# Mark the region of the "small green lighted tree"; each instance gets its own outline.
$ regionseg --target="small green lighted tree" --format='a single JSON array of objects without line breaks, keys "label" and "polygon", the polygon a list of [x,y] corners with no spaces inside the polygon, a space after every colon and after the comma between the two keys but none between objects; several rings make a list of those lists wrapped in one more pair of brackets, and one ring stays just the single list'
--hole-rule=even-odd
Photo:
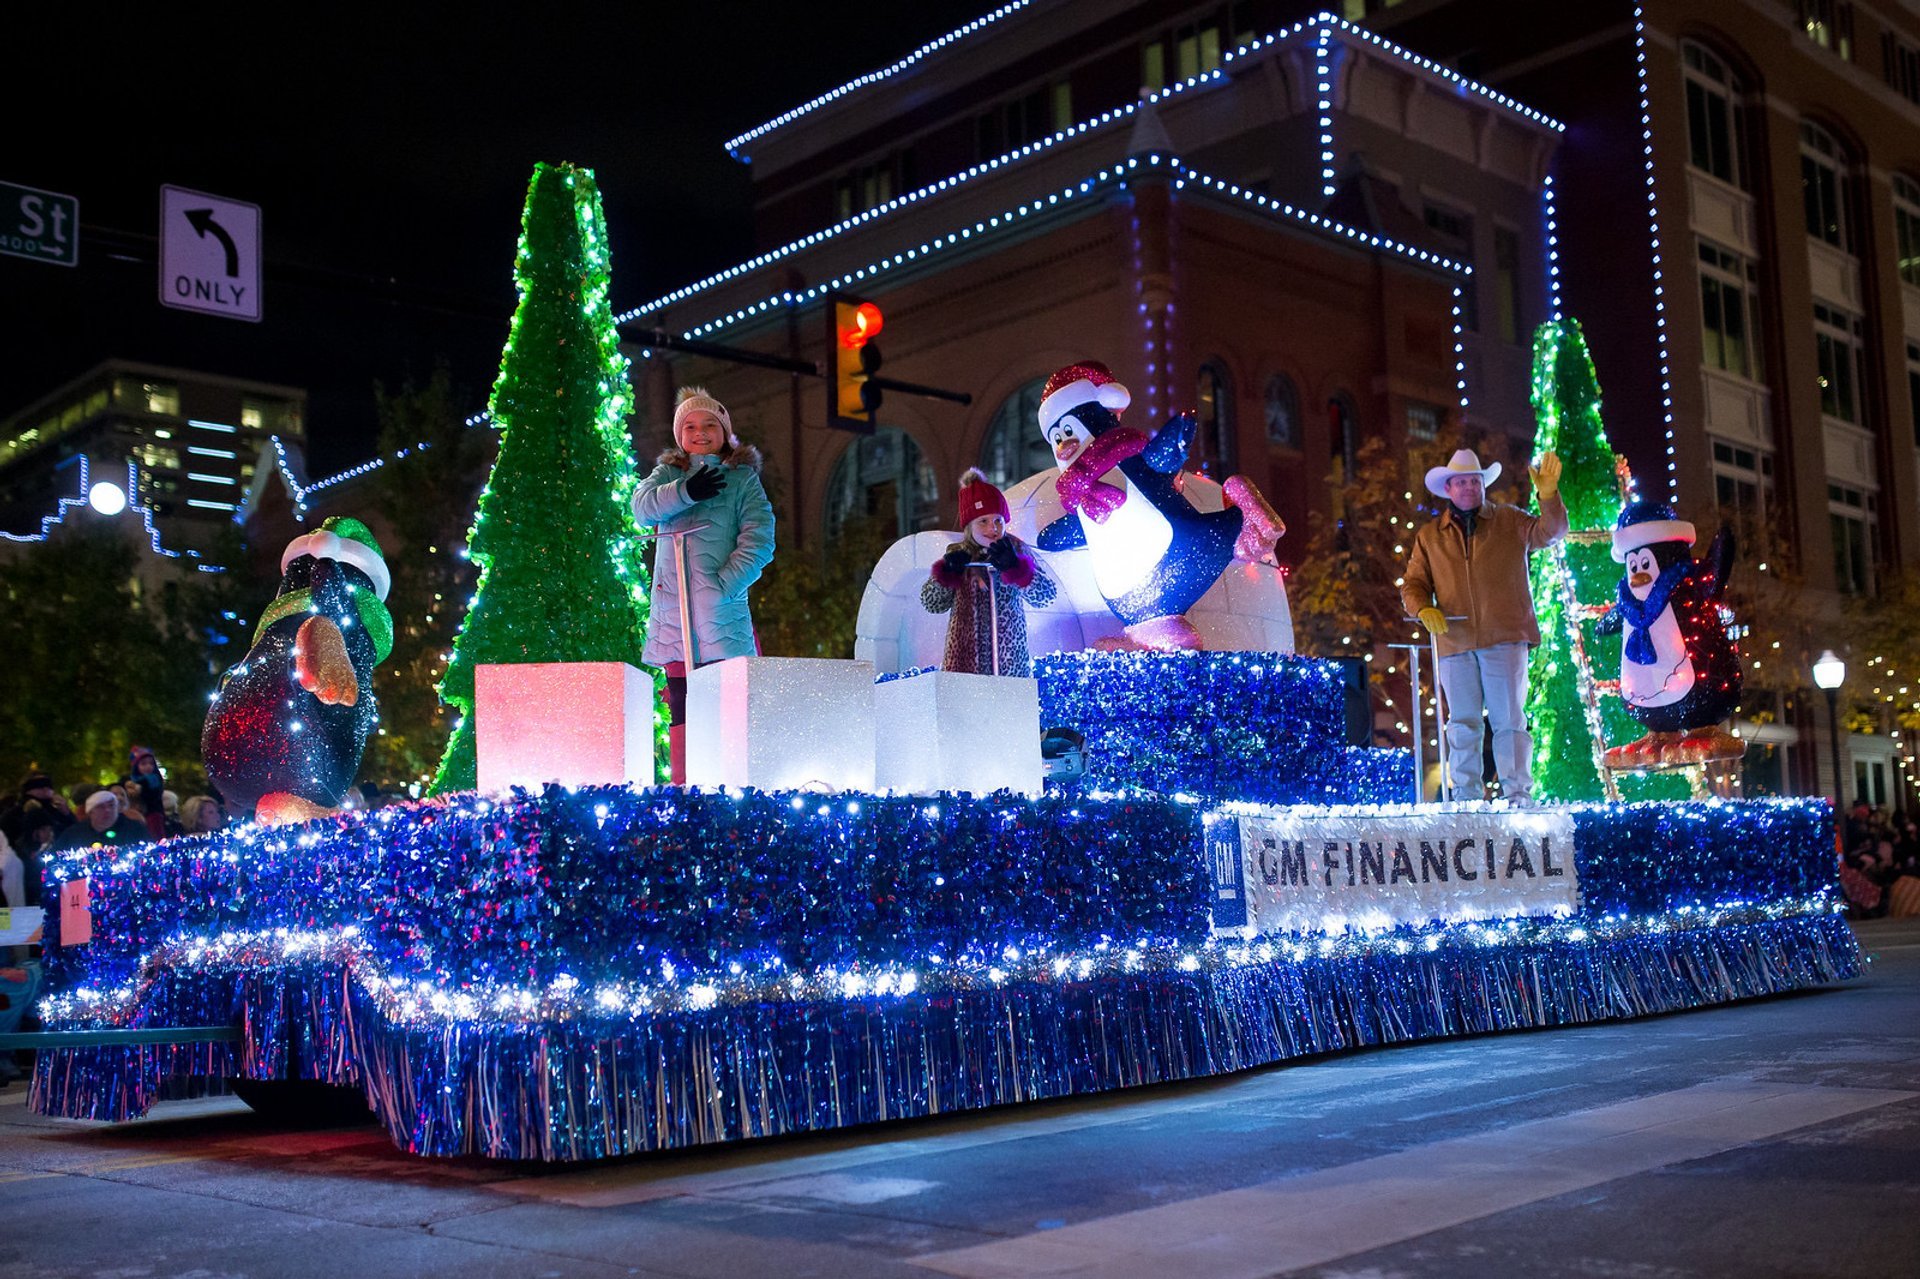
[{"label": "small green lighted tree", "polygon": [[[1611,531],[1621,507],[1625,470],[1607,440],[1596,375],[1579,322],[1563,318],[1536,329],[1531,397],[1536,416],[1536,451],[1556,451],[1564,466],[1560,492],[1567,505],[1571,531],[1566,539],[1534,557],[1529,571],[1542,637],[1530,660],[1527,712],[1533,728],[1535,791],[1543,798],[1567,801],[1609,798],[1602,756],[1608,743],[1636,740],[1644,732],[1615,693],[1622,644],[1619,636],[1596,637],[1593,624],[1614,598],[1622,569],[1611,558]],[[1685,798],[1691,790],[1680,774],[1624,775],[1613,778],[1620,798]]]},{"label": "small green lighted tree", "polygon": [[[591,170],[543,163],[535,168],[524,212],[515,268],[519,299],[489,408],[503,434],[497,459],[480,497],[467,551],[479,569],[475,593],[438,691],[460,714],[432,786],[435,794],[475,785],[473,705],[475,667],[484,663],[620,661],[639,666],[649,603],[642,542],[629,505],[637,479],[624,423],[631,407],[627,360],[620,354],[609,299],[609,256],[599,195]],[[656,712],[656,744],[664,739],[664,725]]]}]

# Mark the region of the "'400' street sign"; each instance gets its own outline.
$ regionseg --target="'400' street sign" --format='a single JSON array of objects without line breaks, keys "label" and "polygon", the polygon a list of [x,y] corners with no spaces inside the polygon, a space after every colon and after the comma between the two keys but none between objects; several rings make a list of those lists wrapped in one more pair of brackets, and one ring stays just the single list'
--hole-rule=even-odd
[{"label": "'400' street sign", "polygon": [[0,253],[72,267],[78,263],[78,198],[0,181]]}]

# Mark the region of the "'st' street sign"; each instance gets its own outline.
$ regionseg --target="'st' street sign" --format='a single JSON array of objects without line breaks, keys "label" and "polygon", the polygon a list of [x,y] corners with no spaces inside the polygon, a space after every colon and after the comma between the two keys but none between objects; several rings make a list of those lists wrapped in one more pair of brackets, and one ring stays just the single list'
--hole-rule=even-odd
[{"label": "'st' street sign", "polygon": [[261,319],[261,211],[259,206],[172,186],[162,186],[161,201],[159,301],[166,306],[256,322]]},{"label": "'st' street sign", "polygon": [[77,265],[79,220],[77,198],[0,181],[0,253],[45,262],[70,266]]}]

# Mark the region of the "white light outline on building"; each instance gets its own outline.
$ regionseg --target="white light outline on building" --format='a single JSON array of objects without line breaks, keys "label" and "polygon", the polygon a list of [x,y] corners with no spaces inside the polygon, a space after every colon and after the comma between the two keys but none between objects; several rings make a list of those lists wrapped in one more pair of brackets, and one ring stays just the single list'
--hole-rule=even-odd
[{"label": "white light outline on building", "polygon": [[1675,439],[1671,359],[1668,339],[1663,259],[1656,182],[1653,134],[1651,124],[1650,86],[1644,5],[1636,3],[1634,7],[1635,45],[1643,155],[1655,301],[1655,319],[1660,378],[1668,497],[1669,501],[1678,499],[1677,449]]},{"label": "white light outline on building", "polygon": [[867,85],[886,79],[910,67],[932,53],[1027,6],[1032,0],[1010,0],[999,8],[924,45],[887,67],[858,77],[727,141],[724,145],[729,154],[745,162],[749,158],[738,153],[740,146]]},{"label": "white light outline on building", "polygon": [[1543,199],[1546,242],[1546,260],[1548,279],[1550,316],[1553,322],[1558,323],[1563,320],[1558,245],[1556,199],[1553,175],[1549,173],[1543,179]]},{"label": "white light outline on building", "polygon": [[[854,229],[947,190],[1088,133],[1130,119],[1141,103],[1115,108],[1039,140],[977,164],[682,287],[649,302],[615,315],[615,324],[625,324]],[[1562,123],[1362,28],[1323,11],[1317,17],[1304,20],[1223,54],[1220,68],[1198,74],[1147,96],[1145,101],[1153,104],[1206,85],[1225,82],[1228,65],[1310,31],[1323,38],[1329,30],[1362,38],[1388,53],[1456,85],[1461,91],[1479,94],[1498,105],[1557,132],[1566,130]],[[1322,146],[1323,154],[1331,147],[1331,123],[1323,118],[1322,134],[1328,139]],[[488,420],[484,412],[467,419],[470,426]]]},{"label": "white light outline on building", "polygon": [[[198,550],[174,551],[163,546],[150,508],[139,501],[137,461],[127,459],[126,508],[112,516],[101,517],[116,519],[131,511],[140,515],[153,551],[162,557],[195,561],[196,570],[206,573],[224,573],[225,566],[204,562]],[[58,498],[55,512],[41,518],[41,528],[39,534],[17,534],[0,530],[0,539],[19,544],[46,543],[55,526],[64,523],[70,512],[77,507],[91,511],[87,497],[92,487],[89,458],[79,453],[80,496]]]},{"label": "white light outline on building", "polygon": [[[1309,27],[1329,27],[1361,38],[1452,83],[1462,91],[1480,96],[1558,131],[1565,131],[1562,123],[1499,92],[1325,9],[1282,33],[1271,34],[1224,55],[1223,63],[1240,54],[1270,45],[1283,34],[1292,34]],[[1012,0],[1006,5],[926,45],[882,70],[865,74],[725,142],[727,152],[743,162],[751,158],[738,153],[738,146],[779,128],[827,104],[868,85],[883,81],[905,70],[929,54],[1025,7],[1031,0]]]},{"label": "white light outline on building", "polygon": [[1469,409],[1469,400],[1466,367],[1466,357],[1464,340],[1463,305],[1463,285],[1455,285],[1452,292],[1451,310],[1454,340],[1455,372],[1459,406],[1463,414]]},{"label": "white light outline on building", "polygon": [[1322,26],[1317,33],[1314,50],[1314,58],[1316,79],[1322,190],[1323,197],[1331,197],[1335,192],[1335,183],[1333,141],[1332,93],[1329,63],[1329,44],[1333,30],[1331,26]]},{"label": "white light outline on building", "polygon": [[1018,223],[1022,219],[1085,196],[1122,179],[1143,165],[1153,168],[1164,167],[1173,179],[1176,191],[1194,182],[1217,194],[1229,195],[1280,220],[1288,220],[1342,236],[1361,245],[1384,250],[1398,256],[1470,277],[1471,266],[1387,237],[1367,232],[1192,169],[1177,158],[1153,154],[1133,157],[1105,168],[1079,182],[925,242],[917,247],[892,254],[802,291],[785,291],[683,331],[680,336],[686,339],[701,338],[759,316],[777,307],[805,305],[831,292],[871,280],[896,269],[969,243],[975,235],[984,235]]}]

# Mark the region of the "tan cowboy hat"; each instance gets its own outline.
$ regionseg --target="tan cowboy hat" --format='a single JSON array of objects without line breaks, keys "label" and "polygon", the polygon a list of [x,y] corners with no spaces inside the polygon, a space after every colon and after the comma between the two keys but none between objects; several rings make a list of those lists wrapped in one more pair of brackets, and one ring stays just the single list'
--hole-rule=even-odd
[{"label": "tan cowboy hat", "polygon": [[1483,468],[1475,452],[1468,449],[1461,449],[1456,451],[1445,465],[1431,468],[1426,475],[1426,486],[1430,493],[1443,499],[1450,498],[1445,485],[1452,478],[1474,475],[1481,477],[1483,487],[1490,487],[1497,479],[1501,472],[1501,464],[1496,461]]}]

